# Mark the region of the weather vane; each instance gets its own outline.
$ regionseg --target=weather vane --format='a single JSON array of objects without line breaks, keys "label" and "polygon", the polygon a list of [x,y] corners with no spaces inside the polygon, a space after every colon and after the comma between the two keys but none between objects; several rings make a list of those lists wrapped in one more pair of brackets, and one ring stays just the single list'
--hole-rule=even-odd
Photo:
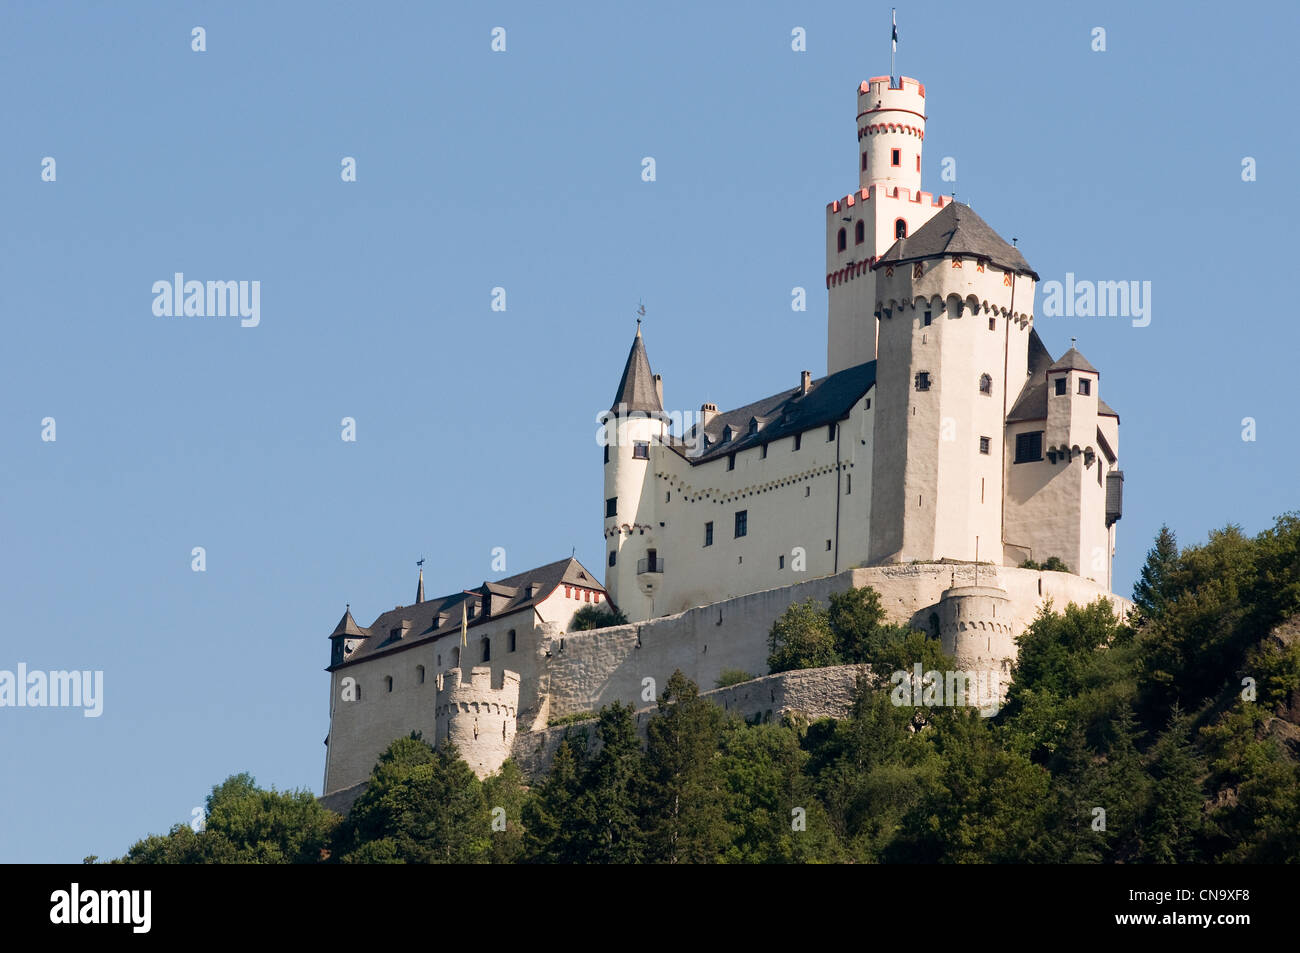
[{"label": "weather vane", "polygon": [[639,306],[635,313],[637,316],[637,322],[639,326],[646,313],[646,311],[643,303],[639,302]]},{"label": "weather vane", "polygon": [[421,568],[425,562],[425,558],[422,556],[420,560],[417,561],[417,566]]}]

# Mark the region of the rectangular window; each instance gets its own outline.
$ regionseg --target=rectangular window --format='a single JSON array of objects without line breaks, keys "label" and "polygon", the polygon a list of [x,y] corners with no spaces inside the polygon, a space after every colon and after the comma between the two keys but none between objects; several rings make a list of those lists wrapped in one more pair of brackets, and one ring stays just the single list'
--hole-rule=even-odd
[{"label": "rectangular window", "polygon": [[891,151],[891,166],[898,167],[901,165],[901,152],[898,148]]},{"label": "rectangular window", "polygon": [[988,322],[989,330],[994,331],[996,330],[996,317],[989,317]]},{"label": "rectangular window", "polygon": [[872,402],[871,398],[867,398],[865,402],[864,409],[870,411]]},{"label": "rectangular window", "polygon": [[604,448],[604,463],[607,464],[609,463],[610,454],[608,444]]},{"label": "rectangular window", "polygon": [[919,173],[921,170],[921,159],[919,153],[916,157],[916,169]]},{"label": "rectangular window", "polygon": [[739,538],[747,535],[747,510],[742,510],[735,513],[735,537]]},{"label": "rectangular window", "polygon": [[985,436],[981,436],[979,439],[979,452],[986,455],[990,453],[990,447],[991,441],[989,437]]},{"label": "rectangular window", "polygon": [[930,373],[922,371],[917,373],[915,377],[915,388],[919,391],[928,391],[930,388]]},{"label": "rectangular window", "polygon": [[793,451],[798,452],[801,447],[801,442],[802,434],[796,434],[794,438],[794,442]]},{"label": "rectangular window", "polygon": [[616,556],[617,554],[615,550],[611,550],[608,555],[608,566],[613,567],[616,565]]},{"label": "rectangular window", "polygon": [[606,502],[605,517],[608,518],[612,518],[616,516],[617,498],[608,498]]},{"label": "rectangular window", "polygon": [[852,489],[852,475],[847,473],[846,478],[846,495],[851,495]]},{"label": "rectangular window", "polygon": [[827,538],[826,543],[826,550],[829,551],[832,549],[832,540]]},{"label": "rectangular window", "polygon": [[649,443],[645,441],[635,441],[634,446],[633,459],[649,459]]},{"label": "rectangular window", "polygon": [[1055,380],[1055,395],[1065,395],[1067,392],[1067,379],[1064,377],[1060,377]]},{"label": "rectangular window", "polygon": [[516,637],[516,631],[512,629],[508,633],[508,652],[512,653],[516,651],[517,642]]},{"label": "rectangular window", "polygon": [[491,661],[491,652],[489,639],[485,637],[482,641],[482,646],[481,661],[486,662]]},{"label": "rectangular window", "polygon": [[836,437],[836,423],[831,423],[828,427],[828,436],[827,438],[828,442],[834,441]]},{"label": "rectangular window", "polygon": [[1042,453],[1043,431],[1018,434],[1016,438],[1016,449],[1014,463],[1041,461],[1043,457]]},{"label": "rectangular window", "polygon": [[765,443],[761,445],[761,459],[767,459],[768,445]]},{"label": "rectangular window", "polygon": [[735,453],[728,454],[728,463],[727,468],[729,471],[734,470],[735,466]]},{"label": "rectangular window", "polygon": [[1084,378],[1080,378],[1079,382],[1078,393],[1085,396],[1090,395],[1090,388],[1091,380]]},{"label": "rectangular window", "polygon": [[778,569],[783,571],[784,567],[784,555],[779,555],[778,560]]},{"label": "rectangular window", "polygon": [[868,167],[868,153],[864,151],[861,155],[861,171],[867,171]]},{"label": "rectangular window", "polygon": [[705,531],[704,546],[707,547],[713,545],[714,523],[711,521],[705,523]]},{"label": "rectangular window", "polygon": [[932,311],[926,310],[923,317],[923,326],[929,327],[932,323]]}]

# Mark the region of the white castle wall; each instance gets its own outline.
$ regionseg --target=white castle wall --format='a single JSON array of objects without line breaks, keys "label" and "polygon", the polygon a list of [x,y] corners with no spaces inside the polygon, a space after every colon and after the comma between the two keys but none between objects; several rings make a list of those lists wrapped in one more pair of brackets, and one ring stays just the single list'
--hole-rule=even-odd
[{"label": "white castle wall", "polygon": [[967,565],[920,564],[855,569],[783,588],[768,590],[647,622],[566,635],[552,640],[546,706],[550,719],[596,710],[611,701],[641,703],[646,679],[652,679],[656,695],[677,668],[703,688],[714,685],[723,669],[740,669],[756,675],[767,671],[768,635],[773,621],[793,602],[812,598],[825,605],[831,593],[857,586],[870,586],[878,591],[889,620],[932,632],[931,612],[939,616],[941,597],[950,588],[977,585],[1005,590],[1013,638],[1031,622],[1044,602],[1051,599],[1058,611],[1070,602],[1082,605],[1106,597],[1123,617],[1132,606],[1096,583],[1071,574],[986,566]]}]

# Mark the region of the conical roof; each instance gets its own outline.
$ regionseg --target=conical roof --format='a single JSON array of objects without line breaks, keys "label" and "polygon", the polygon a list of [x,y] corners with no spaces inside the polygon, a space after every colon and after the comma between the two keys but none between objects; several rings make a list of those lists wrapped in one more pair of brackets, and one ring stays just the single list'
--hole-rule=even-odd
[{"label": "conical roof", "polygon": [[898,240],[877,262],[876,267],[889,264],[898,264],[945,256],[959,256],[985,259],[1007,270],[1030,275],[1037,281],[1038,276],[1017,249],[1003,240],[986,222],[967,205],[952,202],[909,237]]},{"label": "conical roof", "polygon": [[349,606],[346,610],[335,629],[331,634],[330,638],[341,636],[345,636],[366,637],[367,633],[360,629],[351,615]]},{"label": "conical roof", "polygon": [[632,411],[652,413],[663,413],[663,408],[656,388],[639,324],[611,409],[615,412]]},{"label": "conical roof", "polygon": [[1067,370],[1079,370],[1099,374],[1097,370],[1075,347],[1071,347],[1063,356],[1048,368],[1048,372]]},{"label": "conical roof", "polygon": [[416,605],[422,604],[425,600],[423,578],[422,567],[419,572],[419,577],[415,602]]}]

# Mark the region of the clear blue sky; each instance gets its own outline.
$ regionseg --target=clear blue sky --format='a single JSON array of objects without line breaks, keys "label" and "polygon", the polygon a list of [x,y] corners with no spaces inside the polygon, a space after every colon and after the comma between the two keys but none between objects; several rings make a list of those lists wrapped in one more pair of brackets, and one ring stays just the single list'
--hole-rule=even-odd
[{"label": "clear blue sky", "polygon": [[[245,769],[267,786],[321,788],[327,725],[327,636],[350,600],[361,623],[413,597],[419,556],[432,594],[492,579],[491,548],[505,546],[510,573],[570,554],[601,567],[602,475],[593,419],[612,397],[643,299],[649,353],[671,408],[741,404],[825,372],[824,204],[856,187],[855,85],[890,68],[888,4],[742,4],[723,12],[685,3],[585,4],[563,15],[539,5],[162,3],[8,3],[1,8],[0,293],[0,592],[6,628],[0,668],[104,670],[104,712],[0,709],[0,861],[65,861],[120,855],[134,839],[189,819],[215,782]],[[1254,533],[1298,503],[1294,365],[1300,338],[1287,285],[1296,208],[1294,4],[1033,4],[901,4],[898,70],[927,84],[926,186],[971,203],[1044,277],[1152,281],[1152,324],[1138,329],[1124,318],[1042,318],[1038,328],[1056,355],[1076,336],[1122,420],[1120,457],[1128,481],[1115,575],[1125,594],[1161,522],[1188,544],[1232,520]],[[191,278],[261,280],[261,326],[241,329],[236,318],[155,318],[151,285],[179,270]],[[956,184],[938,181],[943,156],[959,160]],[[358,182],[340,181],[341,157],[357,158]],[[791,312],[791,287],[808,288],[808,311]],[[207,52],[191,52],[191,27],[206,27]],[[641,157],[657,159],[657,182],[641,182]],[[489,309],[492,287],[507,288],[507,312]],[[1241,181],[1242,157],[1256,157],[1258,182]],[[507,52],[489,50],[494,26],[507,28]],[[192,547],[206,547],[207,572],[191,572]],[[342,417],[357,419],[357,442],[340,440]],[[42,418],[56,418],[57,442],[40,441]],[[807,30],[807,52],[791,52],[792,28]],[[1092,27],[1106,28],[1107,51],[1091,51]],[[44,156],[56,158],[57,181],[40,181]],[[1258,440],[1240,439],[1245,416],[1257,418]]]}]

